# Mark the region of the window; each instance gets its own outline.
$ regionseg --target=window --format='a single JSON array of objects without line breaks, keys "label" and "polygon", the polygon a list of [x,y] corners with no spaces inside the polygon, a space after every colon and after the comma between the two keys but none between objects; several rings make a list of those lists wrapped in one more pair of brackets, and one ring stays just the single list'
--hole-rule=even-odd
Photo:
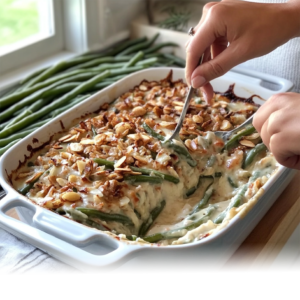
[{"label": "window", "polygon": [[29,44],[35,43],[36,41],[41,40],[50,36],[53,34],[53,15],[51,1],[25,0],[1,0],[0,21],[0,54],[5,54]]},{"label": "window", "polygon": [[0,76],[8,71],[21,66],[25,64],[39,59],[44,56],[51,54],[62,49],[63,43],[61,12],[61,3],[57,0],[1,0],[0,5],[0,37],[1,41],[0,48]]}]

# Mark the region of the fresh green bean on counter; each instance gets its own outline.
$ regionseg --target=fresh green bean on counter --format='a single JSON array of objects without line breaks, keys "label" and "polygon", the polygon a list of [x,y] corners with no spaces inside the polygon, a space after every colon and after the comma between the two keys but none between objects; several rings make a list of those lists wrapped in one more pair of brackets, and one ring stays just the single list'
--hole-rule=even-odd
[{"label": "fresh green bean on counter", "polygon": [[[94,92],[96,92],[114,83],[128,74],[150,67],[165,65],[184,67],[186,62],[182,59],[170,53],[163,53],[158,51],[165,48],[169,50],[179,45],[171,42],[155,43],[159,35],[157,34],[150,39],[143,37],[125,41],[101,53],[92,53],[84,54],[42,69],[36,71],[20,81],[16,87],[12,89],[0,98],[0,156],[19,140],[31,133],[36,129],[52,120],[56,116],[84,100]],[[153,171],[154,177],[153,182],[159,180],[166,180],[177,183],[178,179],[167,174],[158,174]],[[140,175],[129,180],[144,180],[144,176],[150,177],[148,170],[142,170]]]}]

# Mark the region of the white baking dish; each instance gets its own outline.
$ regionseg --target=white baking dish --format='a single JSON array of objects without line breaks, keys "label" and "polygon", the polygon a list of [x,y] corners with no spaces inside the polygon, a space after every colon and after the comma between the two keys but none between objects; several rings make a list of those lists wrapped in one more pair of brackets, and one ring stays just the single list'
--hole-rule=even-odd
[{"label": "white baking dish", "polygon": [[[3,155],[0,164],[0,183],[8,195],[0,201],[0,226],[20,238],[45,251],[60,260],[79,268],[112,266],[128,261],[129,257],[134,257],[135,261],[154,266],[154,262],[167,262],[171,263],[176,259],[177,263],[191,261],[195,267],[197,262],[204,264],[207,259],[208,255],[213,255],[214,264],[222,263],[230,256],[261,219],[290,181],[295,173],[291,170],[280,166],[277,172],[267,183],[264,187],[265,192],[250,212],[242,218],[236,215],[225,229],[200,241],[191,244],[162,247],[158,247],[154,245],[133,245],[118,240],[102,232],[84,226],[33,204],[11,187],[7,175],[17,168],[20,161],[24,161],[24,155],[29,155],[28,146],[36,147],[46,142],[51,135],[61,130],[61,121],[66,129],[74,119],[91,112],[98,110],[103,103],[112,101],[120,95],[139,83],[144,79],[151,81],[165,78],[170,70],[169,68],[154,68],[138,72],[125,78],[92,96],[82,103],[77,105],[19,142]],[[238,96],[249,97],[254,94],[266,99],[275,93],[289,91],[294,86],[291,82],[280,78],[242,69],[237,68],[212,82],[214,90],[222,92],[228,89],[230,84],[235,83],[234,91]],[[21,215],[22,222],[6,215],[6,211],[16,207]],[[184,69],[173,68],[173,80],[184,78]],[[263,80],[275,84],[280,88],[276,91],[267,89],[262,86]],[[254,102],[263,104],[264,100],[254,96]]]}]

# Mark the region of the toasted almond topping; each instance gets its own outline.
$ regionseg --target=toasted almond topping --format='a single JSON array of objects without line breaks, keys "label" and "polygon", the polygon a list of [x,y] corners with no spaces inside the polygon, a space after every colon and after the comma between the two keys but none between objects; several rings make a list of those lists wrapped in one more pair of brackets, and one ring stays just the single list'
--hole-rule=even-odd
[{"label": "toasted almond topping", "polygon": [[25,183],[27,183],[27,184],[32,182],[38,178],[44,173],[42,172],[38,172],[36,173],[31,177],[27,180],[26,179]]},{"label": "toasted almond topping", "polygon": [[95,144],[95,141],[91,139],[83,138],[82,138],[80,142],[80,144],[85,145],[90,145]]},{"label": "toasted almond topping", "polygon": [[115,168],[117,168],[121,166],[126,160],[126,156],[124,156],[120,158],[114,165]]},{"label": "toasted almond topping", "polygon": [[217,102],[213,104],[212,107],[215,108],[219,107],[221,105],[219,104],[221,103]]},{"label": "toasted almond topping", "polygon": [[67,135],[62,137],[57,141],[63,142],[61,141],[65,141],[65,140],[70,138],[71,136],[71,134],[69,134]]},{"label": "toasted almond topping", "polygon": [[86,162],[81,160],[77,160],[76,164],[77,162],[77,167],[80,174],[83,174],[84,168],[85,170]]},{"label": "toasted almond topping", "polygon": [[73,155],[67,152],[60,152],[60,156],[65,159],[68,159]]},{"label": "toasted almond topping", "polygon": [[184,104],[185,103],[178,101],[173,101],[173,104],[176,106],[182,106],[183,108]]},{"label": "toasted almond topping", "polygon": [[193,119],[194,122],[199,124],[203,123],[203,117],[202,117],[198,115],[193,115],[192,119]]},{"label": "toasted almond topping", "polygon": [[141,84],[139,87],[140,90],[143,91],[147,91],[148,89],[149,88],[145,85]]},{"label": "toasted almond topping", "polygon": [[175,110],[177,111],[181,111],[180,112],[184,109],[183,108],[182,106],[175,106]]},{"label": "toasted almond topping", "polygon": [[114,128],[117,135],[124,136],[124,132],[131,129],[131,125],[127,123],[123,122],[122,122],[118,124],[114,127]]},{"label": "toasted almond topping", "polygon": [[165,128],[173,130],[173,128],[174,130],[177,124],[175,122],[171,122],[161,121],[159,124],[160,126]]},{"label": "toasted almond topping", "polygon": [[80,180],[80,177],[75,175],[70,175],[68,178],[68,180],[69,182],[74,183]]},{"label": "toasted almond topping", "polygon": [[76,128],[72,128],[76,131],[82,133],[86,132],[86,130],[82,128],[74,127]]},{"label": "toasted almond topping", "polygon": [[153,109],[153,113],[158,117],[160,118],[163,113],[163,110],[157,106],[156,105]]},{"label": "toasted almond topping", "polygon": [[16,180],[19,179],[24,178],[30,176],[34,174],[34,171],[30,171],[32,172],[27,172],[18,174],[16,178]]},{"label": "toasted almond topping", "polygon": [[130,202],[130,199],[128,197],[124,196],[125,197],[122,197],[119,201],[121,207],[125,206],[126,205]]},{"label": "toasted almond topping", "polygon": [[132,155],[135,159],[145,164],[149,163],[148,162],[148,158],[145,157],[138,154],[139,153],[134,152]]},{"label": "toasted almond topping", "polygon": [[131,113],[132,115],[136,117],[143,116],[146,114],[147,110],[143,107],[138,106],[138,107],[133,108],[132,112]]},{"label": "toasted almond topping", "polygon": [[79,143],[71,143],[70,146],[70,150],[74,152],[82,152],[84,149],[83,145],[82,145]]},{"label": "toasted almond topping", "polygon": [[227,131],[232,128],[232,124],[227,120],[223,120],[222,125],[221,123],[220,129],[224,131]]},{"label": "toasted almond topping", "polygon": [[244,139],[251,140],[252,140],[256,139],[260,137],[259,133],[253,133],[253,134],[246,136],[244,136]]},{"label": "toasted almond topping", "polygon": [[69,182],[65,179],[61,178],[56,178],[56,182],[62,187],[67,185],[68,183]]},{"label": "toasted almond topping", "polygon": [[249,140],[243,139],[239,141],[240,144],[247,147],[254,148],[255,146],[255,144]]},{"label": "toasted almond topping", "polygon": [[67,201],[74,202],[80,200],[81,197],[80,194],[79,194],[75,192],[67,192],[62,194],[62,199]]},{"label": "toasted almond topping", "polygon": [[64,140],[64,142],[68,142],[73,141],[77,139],[77,135],[74,135],[69,138]]},{"label": "toasted almond topping", "polygon": [[194,140],[187,139],[186,141],[185,139],[185,144],[188,148],[189,149],[193,151],[197,150],[197,145]]}]

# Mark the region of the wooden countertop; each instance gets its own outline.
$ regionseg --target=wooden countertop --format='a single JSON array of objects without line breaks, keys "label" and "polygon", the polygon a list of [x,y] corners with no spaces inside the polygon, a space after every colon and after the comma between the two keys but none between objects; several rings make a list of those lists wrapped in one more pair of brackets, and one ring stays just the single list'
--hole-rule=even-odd
[{"label": "wooden countertop", "polygon": [[[224,268],[239,266],[245,268],[258,267],[256,266],[266,267],[272,263],[282,249],[285,244],[300,222],[300,171],[298,171],[295,176],[287,187],[278,198],[274,204],[260,222],[254,229],[228,261]],[[11,217],[18,218],[16,211],[12,209],[8,213]]]}]

